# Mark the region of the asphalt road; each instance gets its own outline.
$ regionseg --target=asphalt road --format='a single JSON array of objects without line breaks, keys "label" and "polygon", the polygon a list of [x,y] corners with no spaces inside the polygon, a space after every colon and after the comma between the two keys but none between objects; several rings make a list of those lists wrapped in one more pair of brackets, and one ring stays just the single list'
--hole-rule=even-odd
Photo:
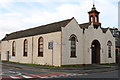
[{"label": "asphalt road", "polygon": [[[120,78],[118,78],[118,71],[113,71],[109,72],[105,72],[99,73],[88,74],[84,74],[80,75],[82,74],[72,75],[68,76],[70,75],[66,76],[54,76],[46,78],[39,79],[41,78],[27,79],[28,80],[120,80]],[[25,80],[26,80],[26,79],[25,78]]]},{"label": "asphalt road", "polygon": [[7,66],[3,66],[2,69],[2,74],[0,75],[4,76],[15,75],[21,75],[30,74],[34,74],[47,73],[44,71],[34,70],[27,68],[29,69],[21,69]]},{"label": "asphalt road", "polygon": [[40,79],[44,79],[53,78],[51,77],[58,75],[56,76],[65,75],[63,76],[67,75],[71,75],[71,73],[61,72],[57,72],[51,71],[47,69],[43,69],[29,68],[30,67],[26,68],[20,68],[16,67],[6,66],[3,65],[2,68],[2,72],[0,74],[0,78],[2,78],[2,80],[9,80],[13,79],[18,80],[16,79],[22,80],[28,79],[27,80],[33,79],[37,79],[35,78]]},{"label": "asphalt road", "polygon": [[99,73],[85,74],[81,74],[79,75],[80,74],[71,76],[57,77],[58,78],[118,78],[118,71],[111,71],[109,72],[103,72]]},{"label": "asphalt road", "polygon": [[[112,71],[108,72],[97,73],[87,74],[81,74],[66,76],[57,76],[59,77],[56,76],[48,78],[47,80],[120,80],[120,78],[118,76],[118,71]],[[35,79],[31,79],[34,80],[40,80],[37,78]],[[46,80],[46,79],[45,78],[45,80]]]}]

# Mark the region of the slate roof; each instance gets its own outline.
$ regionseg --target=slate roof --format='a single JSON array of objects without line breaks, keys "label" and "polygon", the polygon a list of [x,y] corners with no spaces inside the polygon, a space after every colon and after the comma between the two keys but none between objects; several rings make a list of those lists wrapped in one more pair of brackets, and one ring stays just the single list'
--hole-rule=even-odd
[{"label": "slate roof", "polygon": [[110,28],[110,30],[118,30],[118,28]]},{"label": "slate roof", "polygon": [[97,11],[94,4],[93,3],[93,8],[91,9],[92,10],[87,13],[94,13],[92,12],[97,13],[99,14],[100,12]]},{"label": "slate roof", "polygon": [[[91,25],[88,23],[82,23],[84,24],[79,24],[80,28],[83,29],[89,29],[87,28]],[[106,33],[108,29],[109,28],[101,28],[104,34],[105,33]],[[94,25],[94,28],[100,26],[102,24],[98,25]]]},{"label": "slate roof", "polygon": [[[92,24],[88,23],[82,23],[84,24],[79,24],[79,25],[81,29],[86,29],[84,28],[88,29],[88,27]],[[99,28],[97,27],[101,26],[101,23],[97,24],[99,25],[93,24],[94,28]]]},{"label": "slate roof", "polygon": [[84,24],[79,24],[80,28],[82,29],[87,28],[87,30],[90,25],[89,23],[82,23]]},{"label": "slate roof", "polygon": [[92,12],[97,13],[99,13],[97,14],[101,13],[96,10],[92,10],[87,13],[94,13]]},{"label": "slate roof", "polygon": [[105,33],[106,33],[108,29],[109,28],[101,28],[104,34]]},{"label": "slate roof", "polygon": [[[37,35],[44,34],[48,33],[61,31],[61,27],[65,27],[74,17],[73,18],[61,21],[52,23],[50,24],[40,26],[33,28],[28,29],[15,32],[9,34],[5,34],[7,35],[2,39],[2,41],[16,39],[26,37]],[[90,26],[89,22],[87,23],[79,24],[80,28],[83,29],[88,29],[89,25]],[[109,28],[101,28],[104,34],[105,33],[106,33],[108,29]],[[98,27],[100,25],[94,25],[94,28]]]},{"label": "slate roof", "polygon": [[34,28],[26,29],[28,30],[23,30],[11,33],[6,35],[2,40],[2,41],[14,39],[25,37],[37,35],[44,34],[48,33],[61,31],[61,27],[65,27],[73,18],[69,19],[57,22],[45,25],[39,26]]}]

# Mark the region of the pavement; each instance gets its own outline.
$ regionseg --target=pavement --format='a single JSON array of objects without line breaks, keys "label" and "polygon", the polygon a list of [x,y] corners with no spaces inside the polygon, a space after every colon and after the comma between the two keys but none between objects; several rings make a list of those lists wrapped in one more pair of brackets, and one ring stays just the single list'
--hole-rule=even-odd
[{"label": "pavement", "polygon": [[23,78],[52,78],[57,76],[61,77],[59,76],[69,76],[84,75],[93,73],[97,73],[106,72],[118,70],[118,65],[114,64],[110,65],[99,65],[97,64],[82,66],[73,67],[75,66],[70,67],[72,66],[67,67],[69,66],[65,67],[59,67],[49,66],[33,65],[27,64],[23,64],[8,62],[2,62],[2,67],[9,67],[10,69],[14,69],[18,70],[16,69],[22,70],[35,71],[39,71],[44,73],[34,74],[28,74],[16,75],[6,76],[1,78],[5,78],[3,80],[7,79],[8,80],[8,78],[18,79]]},{"label": "pavement", "polygon": [[81,66],[73,67],[75,66],[71,67],[61,67],[47,66],[36,65],[22,64],[7,62],[2,62],[2,66],[8,66],[20,69],[29,69],[27,68],[32,69],[40,69],[44,70],[48,69],[46,70],[57,72],[55,71],[59,72],[63,72],[78,73],[89,73],[104,72],[118,70],[118,65],[117,64],[109,65],[101,65],[95,64],[91,65]]}]

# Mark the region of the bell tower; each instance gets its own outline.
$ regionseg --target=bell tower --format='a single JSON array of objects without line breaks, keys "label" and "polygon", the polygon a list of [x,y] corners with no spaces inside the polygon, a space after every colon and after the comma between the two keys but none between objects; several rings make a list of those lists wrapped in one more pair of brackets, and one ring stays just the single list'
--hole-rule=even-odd
[{"label": "bell tower", "polygon": [[89,24],[94,23],[92,24],[98,26],[102,24],[100,23],[99,22],[99,13],[101,13],[97,11],[95,7],[95,4],[93,4],[93,6],[91,10],[91,11],[88,12],[89,16]]}]

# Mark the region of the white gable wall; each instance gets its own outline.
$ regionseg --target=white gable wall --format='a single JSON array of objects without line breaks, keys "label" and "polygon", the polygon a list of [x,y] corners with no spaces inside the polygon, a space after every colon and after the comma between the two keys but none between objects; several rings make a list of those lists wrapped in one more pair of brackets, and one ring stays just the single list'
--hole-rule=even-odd
[{"label": "white gable wall", "polygon": [[[82,30],[79,26],[75,19],[70,20],[72,21],[67,25],[68,26],[62,27],[62,65],[72,65],[83,64],[83,46],[82,42],[83,42]],[[71,51],[71,44],[69,38],[70,40],[70,36],[73,34],[76,35],[76,36],[78,40],[78,42],[76,42],[76,55],[77,57],[76,58],[72,58],[70,57]]]},{"label": "white gable wall", "polygon": [[[104,40],[104,35],[101,29],[100,28],[96,29],[93,28],[93,24],[92,26],[91,24],[89,28],[85,30],[85,54],[86,58],[85,61],[86,59],[85,64],[91,64],[92,60],[92,56],[91,45],[94,40],[98,40],[100,44],[101,47],[100,52],[101,54],[102,50],[102,49],[104,42],[105,38]],[[100,60],[101,60],[102,54],[100,57]],[[100,62],[101,62],[101,61],[100,61]]]},{"label": "white gable wall", "polygon": [[[115,63],[116,62],[115,59],[116,61],[115,56],[116,58],[115,49],[115,38],[113,38],[113,36],[110,31],[108,28],[108,31],[106,33],[106,38],[105,36],[106,40],[105,38],[106,42],[106,45],[108,41],[111,41],[112,43],[112,48],[111,52],[112,58],[108,58],[105,60],[109,63]],[[106,51],[107,49],[106,53],[108,53],[108,47],[105,48],[107,48]],[[107,55],[108,57],[108,54]]]},{"label": "white gable wall", "polygon": [[[91,62],[92,58],[91,55],[92,57],[91,45],[94,40],[98,40],[100,43],[101,48],[100,51],[100,63],[114,63],[115,61],[115,50],[114,52],[115,48],[115,40],[111,33],[110,34],[108,30],[107,33],[103,33],[100,27],[98,29],[94,29],[92,25],[87,29],[85,31],[85,54],[86,58],[85,61],[86,59],[85,63],[87,64],[91,64],[92,60]],[[107,43],[109,39],[112,43],[113,45],[113,46],[111,50],[113,51],[111,51],[112,53],[112,58],[108,58],[108,52]]]}]

